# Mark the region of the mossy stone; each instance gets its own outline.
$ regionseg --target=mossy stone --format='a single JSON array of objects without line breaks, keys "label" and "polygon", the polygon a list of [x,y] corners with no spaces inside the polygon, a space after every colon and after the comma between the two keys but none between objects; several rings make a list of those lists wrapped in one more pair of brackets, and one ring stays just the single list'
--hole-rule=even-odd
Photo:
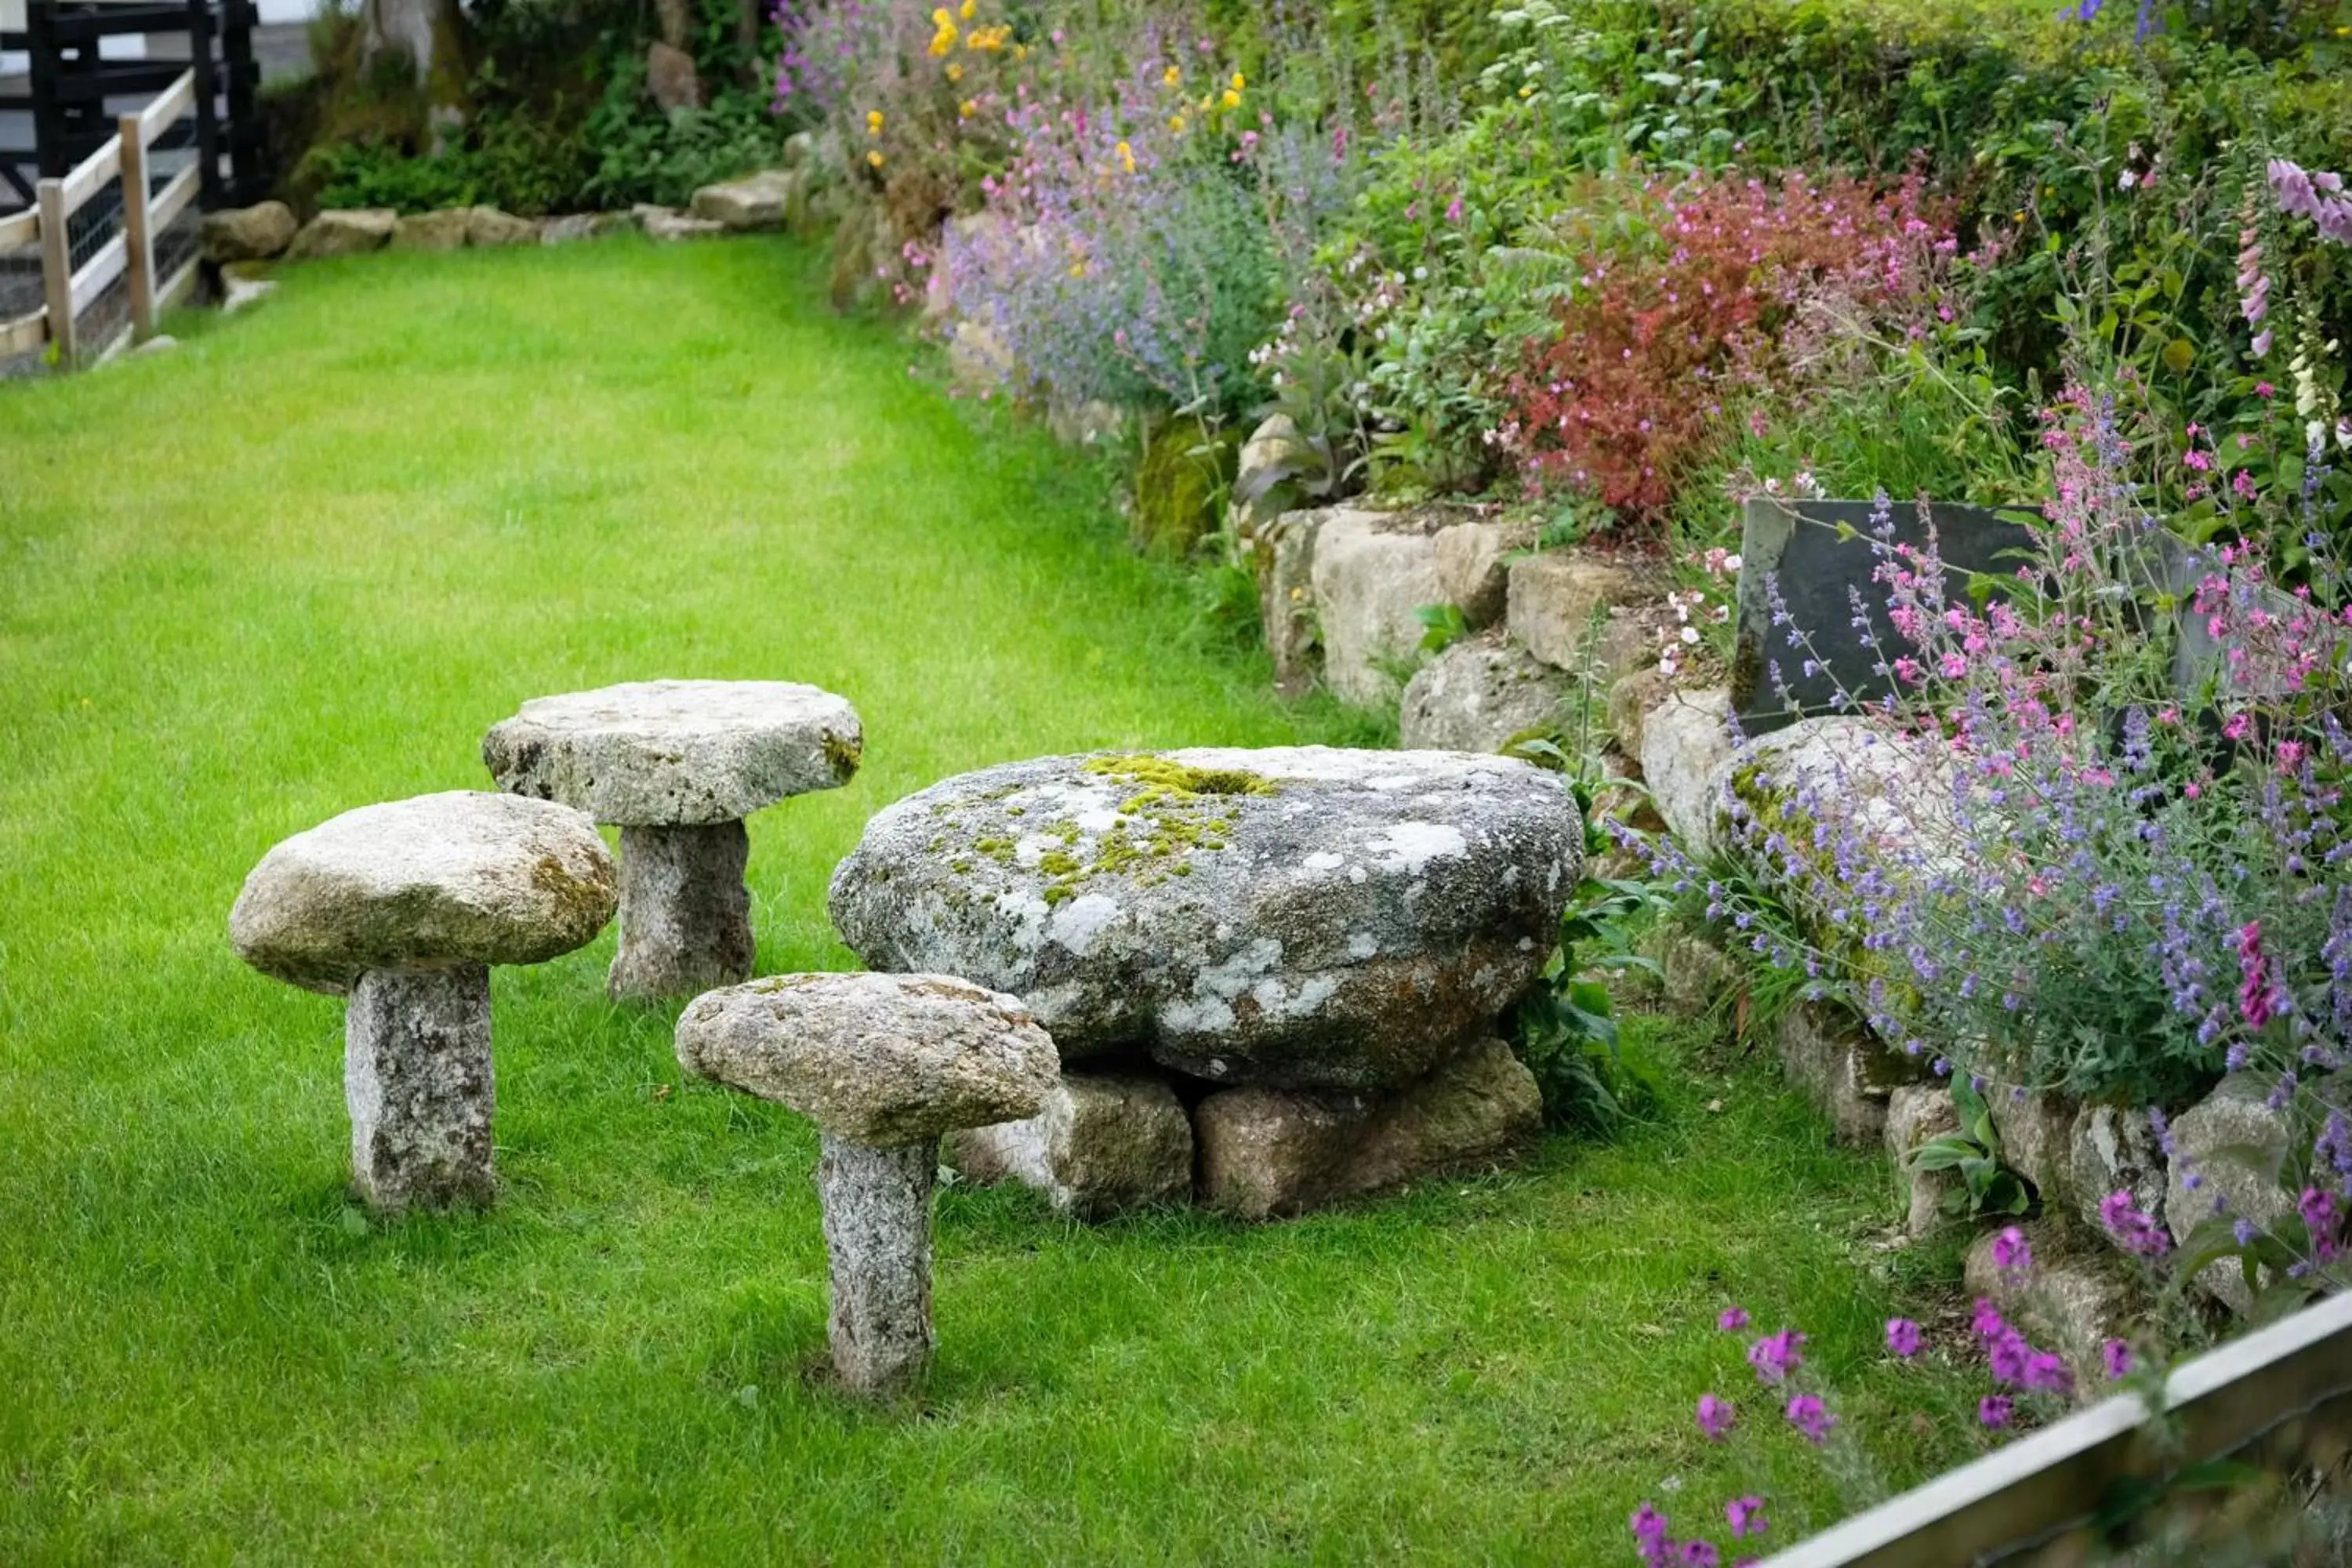
[{"label": "mossy stone", "polygon": [[1235,475],[1240,441],[1235,431],[1209,429],[1193,419],[1179,417],[1160,426],[1148,443],[1138,472],[1130,536],[1139,552],[1171,559],[1186,558],[1218,524],[1218,513]]}]

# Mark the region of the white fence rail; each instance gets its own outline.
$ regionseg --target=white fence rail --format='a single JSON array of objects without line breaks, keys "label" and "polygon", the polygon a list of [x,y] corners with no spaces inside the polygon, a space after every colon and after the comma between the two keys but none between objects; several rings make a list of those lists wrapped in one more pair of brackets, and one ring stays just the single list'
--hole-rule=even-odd
[{"label": "white fence rail", "polygon": [[2178,1447],[2158,1444],[2137,1397],[2116,1396],[1874,1508],[1766,1560],[1763,1568],[1968,1568],[1971,1565],[2088,1561],[2090,1520],[2120,1483],[2161,1480],[2179,1468],[2233,1455],[2275,1472],[2326,1465],[2343,1456],[2352,1416],[2352,1294],[2326,1300],[2174,1369],[2167,1383],[2168,1415]]},{"label": "white fence rail", "polygon": [[192,155],[171,171],[160,168],[155,144],[175,122],[195,111],[196,81],[191,69],[138,113],[120,116],[117,134],[63,177],[40,181],[35,208],[0,219],[0,253],[38,247],[43,288],[41,308],[0,323],[0,360],[49,352],[61,370],[99,363],[135,340],[152,334],[162,312],[186,296],[196,281],[199,258],[192,232],[201,167]]}]

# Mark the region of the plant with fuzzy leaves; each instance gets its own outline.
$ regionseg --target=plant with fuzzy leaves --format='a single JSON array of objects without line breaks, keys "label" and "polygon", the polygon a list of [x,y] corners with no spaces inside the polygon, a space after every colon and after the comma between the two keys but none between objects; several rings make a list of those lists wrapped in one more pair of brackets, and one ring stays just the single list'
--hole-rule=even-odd
[{"label": "plant with fuzzy leaves", "polygon": [[2032,1208],[2034,1195],[2022,1175],[2002,1162],[2000,1135],[1986,1101],[1974,1081],[1965,1078],[1955,1079],[1950,1091],[1960,1125],[1957,1131],[1929,1139],[1910,1153],[1904,1163],[1911,1174],[1952,1172],[1960,1179],[1938,1200],[1941,1210],[1949,1218],[1973,1218],[1994,1215],[2022,1215]]}]

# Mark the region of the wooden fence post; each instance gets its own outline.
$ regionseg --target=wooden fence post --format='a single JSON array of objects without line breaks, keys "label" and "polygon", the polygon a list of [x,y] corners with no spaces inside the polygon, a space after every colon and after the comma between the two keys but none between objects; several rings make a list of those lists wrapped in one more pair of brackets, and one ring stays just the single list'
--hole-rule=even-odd
[{"label": "wooden fence post", "polygon": [[121,173],[130,312],[136,336],[142,341],[154,334],[156,320],[153,236],[151,231],[152,194],[147,165],[148,153],[140,113],[119,116],[118,133],[121,143]]},{"label": "wooden fence post", "polygon": [[37,191],[44,285],[50,342],[55,346],[58,369],[72,369],[77,350],[72,287],[73,265],[62,179],[46,178],[38,183]]}]

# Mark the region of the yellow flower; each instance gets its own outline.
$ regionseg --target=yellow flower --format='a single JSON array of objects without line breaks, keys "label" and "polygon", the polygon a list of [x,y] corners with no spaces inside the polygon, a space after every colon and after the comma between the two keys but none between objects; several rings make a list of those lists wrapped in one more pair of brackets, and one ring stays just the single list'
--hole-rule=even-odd
[{"label": "yellow flower", "polygon": [[1235,71],[1230,79],[1230,85],[1234,90],[1238,91],[1244,89],[1247,84],[1244,77],[1241,72]]},{"label": "yellow flower", "polygon": [[1183,132],[1186,127],[1186,117],[1180,113],[1171,117],[1168,121],[1171,131],[1180,134]]},{"label": "yellow flower", "polygon": [[930,15],[936,27],[944,30],[952,27],[952,20],[950,13],[945,7],[936,8]]},{"label": "yellow flower", "polygon": [[1228,89],[1222,96],[1220,100],[1224,108],[1228,110],[1237,109],[1241,105],[1242,98],[1238,90]]},{"label": "yellow flower", "polygon": [[1182,79],[1182,72],[1178,66],[1171,64],[1164,69],[1162,80],[1165,85],[1172,87],[1180,84]]},{"label": "yellow flower", "polygon": [[934,58],[943,58],[952,50],[959,37],[959,33],[952,22],[946,19],[947,15],[944,10],[936,13],[941,20],[940,27],[931,39],[929,47],[929,53]]},{"label": "yellow flower", "polygon": [[1069,269],[1069,276],[1075,279],[1085,277],[1087,272],[1086,263],[1081,261],[1073,264]]},{"label": "yellow flower", "polygon": [[971,118],[977,111],[977,100],[967,99],[959,105],[959,113],[961,118]]},{"label": "yellow flower", "polygon": [[1117,143],[1116,152],[1125,173],[1131,175],[1136,172],[1136,162],[1129,142],[1123,140]]},{"label": "yellow flower", "polygon": [[866,124],[869,136],[877,136],[881,134],[885,122],[885,117],[880,110],[869,110],[866,115]]},{"label": "yellow flower", "polygon": [[945,72],[947,79],[950,82],[960,81],[963,73],[963,68],[960,62],[951,62],[947,67]]},{"label": "yellow flower", "polygon": [[960,6],[959,14],[963,20],[971,20],[976,14],[976,0],[963,0],[963,4]]},{"label": "yellow flower", "polygon": [[1531,97],[1534,89],[1531,84],[1524,84],[1518,89],[1517,96],[1524,100]]},{"label": "yellow flower", "polygon": [[885,164],[885,155],[879,150],[872,150],[866,155],[866,162],[873,168],[879,169]]}]

